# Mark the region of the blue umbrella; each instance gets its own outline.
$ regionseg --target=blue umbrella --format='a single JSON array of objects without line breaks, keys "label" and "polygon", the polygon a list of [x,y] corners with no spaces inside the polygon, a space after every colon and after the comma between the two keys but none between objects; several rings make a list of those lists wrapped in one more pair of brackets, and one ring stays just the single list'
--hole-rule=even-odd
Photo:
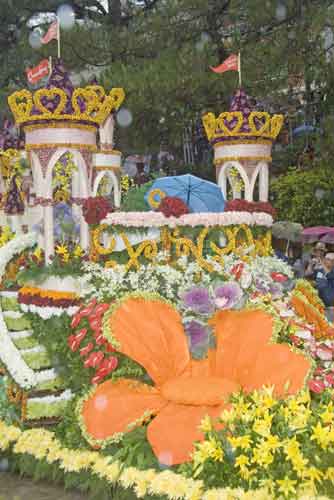
[{"label": "blue umbrella", "polygon": [[317,132],[321,131],[315,127],[311,125],[304,124],[294,129],[292,133],[294,136],[299,135],[316,132]]},{"label": "blue umbrella", "polygon": [[[183,200],[188,205],[190,212],[223,212],[225,201],[220,187],[216,184],[199,178],[189,174],[184,175],[159,178],[155,181],[149,190],[145,195],[145,201],[152,207],[149,202],[150,193],[155,190],[160,190],[168,196],[177,197]],[[157,201],[159,197],[158,193],[152,197]]]}]

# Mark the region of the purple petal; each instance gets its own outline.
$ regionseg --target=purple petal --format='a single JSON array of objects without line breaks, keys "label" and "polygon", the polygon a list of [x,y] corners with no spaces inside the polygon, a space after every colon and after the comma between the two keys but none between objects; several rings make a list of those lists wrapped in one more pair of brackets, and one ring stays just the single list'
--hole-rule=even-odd
[{"label": "purple petal", "polygon": [[241,299],[243,295],[243,291],[238,283],[231,281],[224,284],[220,286],[215,289],[215,304],[217,308],[222,309],[226,309],[234,307]]}]

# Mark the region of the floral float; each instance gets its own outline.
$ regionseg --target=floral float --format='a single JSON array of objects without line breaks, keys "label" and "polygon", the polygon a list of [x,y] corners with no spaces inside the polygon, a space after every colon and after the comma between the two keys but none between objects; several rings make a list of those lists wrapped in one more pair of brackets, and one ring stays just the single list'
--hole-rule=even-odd
[{"label": "floral float", "polygon": [[269,345],[273,331],[272,317],[260,311],[220,311],[213,318],[217,347],[209,351],[208,357],[202,361],[191,360],[180,315],[173,307],[159,298],[144,298],[129,297],[112,307],[111,312],[106,314],[104,331],[106,337],[118,350],[143,366],[154,384],[153,386],[121,378],[118,382],[109,381],[102,384],[82,402],[82,423],[85,435],[95,444],[103,445],[105,440],[111,440],[142,422],[150,416],[155,416],[147,429],[148,439],[159,461],[168,465],[178,464],[190,459],[193,443],[201,438],[199,426],[204,416],[218,417],[226,407],[229,395],[240,390],[248,392],[259,389],[264,385],[275,385],[275,395],[283,397],[297,392],[303,387],[310,368],[310,363],[303,355],[292,352],[287,345]]}]

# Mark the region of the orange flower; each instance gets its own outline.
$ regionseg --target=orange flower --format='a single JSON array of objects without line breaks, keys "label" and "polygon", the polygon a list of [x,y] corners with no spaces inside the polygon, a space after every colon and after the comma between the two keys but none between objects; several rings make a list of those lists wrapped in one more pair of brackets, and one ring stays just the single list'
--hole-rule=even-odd
[{"label": "orange flower", "polygon": [[170,305],[157,297],[149,299],[130,297],[120,303],[106,321],[107,326],[118,344],[118,351],[133,359],[145,368],[154,385],[148,385],[135,380],[121,379],[116,382],[109,380],[96,387],[94,391],[81,402],[81,421],[85,434],[95,446],[129,431],[135,426],[140,425],[151,416],[156,416],[147,427],[147,437],[159,461],[168,465],[179,464],[189,460],[194,442],[203,438],[198,426],[205,415],[216,418],[227,405],[226,401],[231,394],[241,388],[247,392],[259,389],[264,385],[275,385],[275,395],[282,396],[295,393],[303,387],[307,375],[311,367],[310,363],[303,355],[292,352],[287,345],[271,344],[273,321],[270,315],[261,311],[221,311],[212,318],[211,323],[215,328],[217,348],[210,351],[207,359],[199,361],[191,360],[180,314]]}]

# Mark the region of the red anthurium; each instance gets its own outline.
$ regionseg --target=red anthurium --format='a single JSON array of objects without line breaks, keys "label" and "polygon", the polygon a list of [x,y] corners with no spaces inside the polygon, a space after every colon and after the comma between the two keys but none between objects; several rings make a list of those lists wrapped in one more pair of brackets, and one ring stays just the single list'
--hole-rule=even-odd
[{"label": "red anthurium", "polygon": [[102,345],[107,343],[107,341],[102,334],[103,333],[99,333],[99,334],[95,336],[95,341],[97,345]]},{"label": "red anthurium", "polygon": [[116,356],[112,356],[108,358],[105,358],[101,364],[97,373],[98,374],[102,375],[104,372],[106,376],[107,375],[112,371],[116,369],[118,365],[118,358],[114,357]]},{"label": "red anthurium", "polygon": [[80,310],[79,313],[81,317],[89,316],[92,312],[94,309],[97,302],[95,298],[88,304],[89,305],[85,308]]},{"label": "red anthurium", "polygon": [[84,348],[80,349],[80,356],[86,356],[94,347],[93,343],[91,342],[89,342]]},{"label": "red anthurium", "polygon": [[313,380],[309,380],[308,385],[309,388],[312,392],[317,393],[321,393],[325,390],[326,386],[325,386],[324,382],[323,382],[319,380],[311,379]]},{"label": "red anthurium", "polygon": [[94,312],[96,316],[101,316],[110,308],[110,304],[104,303],[97,305]]},{"label": "red anthurium", "polygon": [[87,328],[82,328],[75,336],[78,340],[79,338],[81,342],[86,335],[87,333]]},{"label": "red anthurium", "polygon": [[77,335],[72,335],[68,337],[68,343],[69,347],[73,352],[77,351],[80,345],[81,341],[81,339],[79,339],[75,336]]},{"label": "red anthurium", "polygon": [[93,385],[97,385],[99,383],[104,379],[104,374],[103,376],[99,375],[94,375],[96,376],[92,377],[91,382]]},{"label": "red anthurium", "polygon": [[89,324],[92,329],[92,330],[96,331],[100,330],[102,325],[101,321],[101,317],[96,317],[94,314],[94,316],[89,318]]},{"label": "red anthurium", "polygon": [[282,273],[276,272],[272,272],[271,275],[272,280],[280,283],[282,283],[288,280],[288,277]]},{"label": "red anthurium", "polygon": [[82,318],[79,312],[77,312],[72,318],[71,325],[70,325],[73,329],[77,327],[79,324]]},{"label": "red anthurium", "polygon": [[239,263],[237,264],[236,264],[232,267],[231,272],[235,277],[238,281],[239,280],[242,274],[244,268],[244,264],[243,263]]},{"label": "red anthurium", "polygon": [[90,353],[90,354],[86,360],[85,359],[84,365],[86,368],[90,367],[94,368],[99,367],[101,363],[104,358],[104,354],[100,351],[98,352],[94,352]]}]

